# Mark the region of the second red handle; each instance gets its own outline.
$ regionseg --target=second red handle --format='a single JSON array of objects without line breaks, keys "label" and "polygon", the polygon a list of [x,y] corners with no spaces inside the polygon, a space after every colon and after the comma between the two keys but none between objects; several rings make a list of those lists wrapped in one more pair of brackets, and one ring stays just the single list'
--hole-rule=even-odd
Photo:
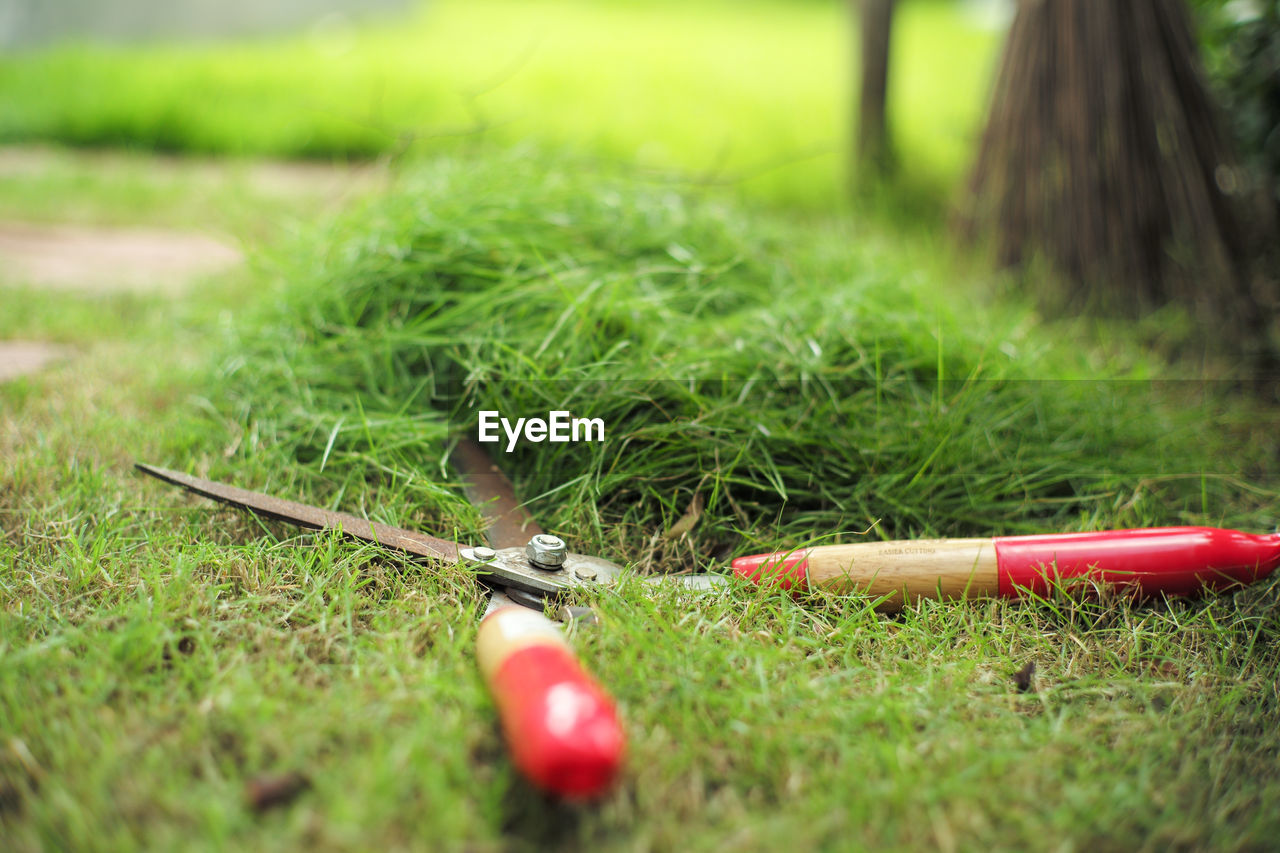
[{"label": "second red handle", "polygon": [[571,799],[589,799],[607,792],[620,772],[625,754],[625,736],[612,699],[582,668],[557,627],[540,613],[521,607],[507,607],[492,612],[481,623],[477,640],[479,664],[499,711],[508,748],[519,771],[536,786],[552,794]]}]

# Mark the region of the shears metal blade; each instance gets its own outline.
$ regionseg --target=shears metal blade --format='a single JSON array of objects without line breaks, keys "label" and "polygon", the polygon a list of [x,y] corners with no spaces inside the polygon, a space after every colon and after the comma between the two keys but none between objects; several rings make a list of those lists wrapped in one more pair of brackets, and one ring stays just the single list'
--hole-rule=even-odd
[{"label": "shears metal blade", "polygon": [[504,543],[502,548],[473,547],[393,526],[376,523],[352,514],[304,504],[147,464],[137,463],[137,469],[151,476],[220,502],[266,517],[294,524],[307,529],[338,531],[348,537],[375,543],[418,559],[464,565],[492,583],[538,597],[559,597],[573,588],[591,584],[612,584],[623,574],[621,566],[601,558],[566,552],[561,565],[543,568],[531,564],[525,548]]}]

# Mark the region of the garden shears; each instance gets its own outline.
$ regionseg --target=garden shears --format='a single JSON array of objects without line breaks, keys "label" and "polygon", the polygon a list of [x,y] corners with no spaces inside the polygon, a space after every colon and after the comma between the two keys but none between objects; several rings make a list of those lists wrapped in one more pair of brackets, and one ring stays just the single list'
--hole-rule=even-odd
[{"label": "garden shears", "polygon": [[[467,495],[489,522],[486,545],[467,545],[367,520],[361,517],[266,495],[151,465],[137,463],[139,471],[208,498],[267,517],[310,529],[335,531],[352,538],[378,544],[418,560],[459,565],[474,571],[492,592],[477,635],[477,661],[500,713],[504,736],[516,767],[536,788],[566,799],[588,799],[605,793],[617,778],[626,752],[624,732],[613,700],[577,661],[560,628],[543,614],[544,605],[586,585],[613,585],[626,574],[621,566],[601,558],[569,552],[564,541],[543,531],[516,500],[510,483],[476,443],[464,439],[455,447],[451,460],[467,480]],[[727,578],[709,574],[646,577],[650,582],[674,582],[691,589],[707,589]],[[564,614],[566,618],[584,615],[577,611]]]},{"label": "garden shears", "polygon": [[[625,753],[625,739],[614,702],[577,661],[558,627],[543,615],[545,605],[578,588],[616,584],[626,573],[623,567],[602,558],[569,552],[564,541],[543,531],[519,503],[508,480],[474,441],[463,439],[450,457],[468,485],[468,497],[488,519],[487,545],[466,545],[144,464],[136,466],[149,475],[235,507],[311,529],[332,530],[424,560],[461,565],[475,572],[492,591],[477,637],[478,663],[497,705],[509,751],[522,774],[543,791],[571,799],[587,799],[607,792],[619,773]],[[1144,596],[1191,595],[1207,590],[1224,590],[1264,579],[1280,566],[1280,533],[1257,535],[1210,527],[1171,527],[1028,536],[888,541],[819,546],[740,557],[732,561],[733,573],[744,580],[784,589],[858,593],[876,598],[876,609],[892,610],[916,598],[1041,597],[1058,586],[1068,590],[1105,583]],[[729,580],[724,574],[650,576],[645,582],[673,582],[693,590],[706,590]]]}]

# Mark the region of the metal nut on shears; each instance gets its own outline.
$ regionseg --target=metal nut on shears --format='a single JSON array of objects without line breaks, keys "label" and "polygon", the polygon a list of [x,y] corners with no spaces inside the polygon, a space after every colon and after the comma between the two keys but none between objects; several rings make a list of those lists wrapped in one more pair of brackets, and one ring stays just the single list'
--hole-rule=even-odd
[{"label": "metal nut on shears", "polygon": [[526,548],[526,555],[530,563],[537,568],[549,570],[555,570],[564,565],[568,553],[566,543],[558,537],[548,534],[538,534],[531,538]]}]

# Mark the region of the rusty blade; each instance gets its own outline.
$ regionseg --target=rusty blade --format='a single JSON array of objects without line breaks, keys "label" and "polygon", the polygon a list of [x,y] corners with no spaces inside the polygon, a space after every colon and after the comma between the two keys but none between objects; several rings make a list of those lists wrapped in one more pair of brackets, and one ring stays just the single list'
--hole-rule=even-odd
[{"label": "rusty blade", "polygon": [[282,499],[138,462],[135,467],[146,474],[179,486],[206,497],[268,517],[312,529],[341,530],[342,534],[428,559],[456,563],[460,561],[459,544],[388,525],[374,524],[357,516]]},{"label": "rusty blade", "polygon": [[602,559],[569,553],[564,565],[556,570],[538,570],[528,562],[522,547],[502,548],[481,557],[472,547],[387,525],[375,524],[357,516],[282,499],[138,462],[135,466],[144,473],[209,498],[261,515],[309,528],[340,531],[346,536],[378,544],[416,557],[465,565],[488,584],[496,584],[540,596],[558,596],[571,588],[616,580],[621,568]]},{"label": "rusty blade", "polygon": [[[488,524],[485,533],[490,546],[495,549],[521,548],[534,536],[545,532],[517,499],[511,482],[476,441],[463,436],[451,452],[451,464],[462,475],[464,492],[472,504],[477,507]],[[505,606],[519,605],[541,612],[543,608],[543,599],[516,589],[503,590],[495,588],[490,596],[484,616]]]},{"label": "rusty blade", "polygon": [[477,442],[469,438],[461,438],[450,455],[453,466],[464,478],[464,490],[469,500],[478,507],[489,525],[486,532],[490,545],[498,549],[523,546],[534,536],[545,532],[517,499],[511,482]]}]

